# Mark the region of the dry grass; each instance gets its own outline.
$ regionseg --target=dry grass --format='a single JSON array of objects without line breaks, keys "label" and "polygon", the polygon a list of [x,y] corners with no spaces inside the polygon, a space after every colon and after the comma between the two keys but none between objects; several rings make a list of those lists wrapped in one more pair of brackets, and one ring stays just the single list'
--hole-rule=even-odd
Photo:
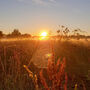
[{"label": "dry grass", "polygon": [[0,72],[0,90],[13,90],[11,89],[16,90],[29,90],[31,87],[32,89],[33,90],[35,87],[33,83],[32,80],[27,73],[25,69],[24,71],[23,65],[26,64],[24,65],[28,65],[28,64],[30,61],[37,48],[37,42],[33,41],[18,41],[14,42],[2,42],[0,48],[0,69],[1,67]]},{"label": "dry grass", "polygon": [[[39,69],[31,63],[30,62],[31,59],[38,48],[38,43],[39,42],[31,40],[33,41],[23,41],[5,42],[0,42],[0,90],[72,90],[76,89],[81,90],[89,90],[90,86],[89,88],[87,81],[87,77],[89,77],[88,70],[90,70],[90,48],[89,44],[87,45],[82,45],[82,43],[75,43],[64,41],[54,41],[54,44],[52,41],[52,46],[53,52],[51,53],[55,52],[53,57],[48,60],[48,64],[47,69],[44,69],[40,71],[40,69]],[[64,56],[67,59],[63,59]],[[59,58],[61,59],[58,59]]]},{"label": "dry grass", "polygon": [[[52,61],[52,60],[51,58],[48,62],[48,66],[47,71],[48,79],[49,81],[48,82],[52,81],[51,82],[49,86],[48,83],[46,81],[45,77],[43,75],[43,70],[40,71],[40,78],[41,82],[46,90],[62,90],[60,89],[64,88],[64,90],[67,90],[67,75],[65,71],[65,66],[66,62],[65,64],[66,60],[64,58],[61,62],[59,58],[56,64]],[[65,83],[62,82],[65,81]],[[64,85],[64,86],[63,87],[63,85]]]}]

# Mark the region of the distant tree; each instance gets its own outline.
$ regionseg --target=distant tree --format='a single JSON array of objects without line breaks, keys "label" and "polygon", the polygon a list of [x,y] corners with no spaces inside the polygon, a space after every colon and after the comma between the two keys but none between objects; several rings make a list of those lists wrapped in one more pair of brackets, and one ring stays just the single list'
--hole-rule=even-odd
[{"label": "distant tree", "polygon": [[2,33],[4,32],[0,31],[0,38],[2,38],[4,34]]},{"label": "distant tree", "polygon": [[22,34],[22,37],[26,38],[30,38],[31,36],[32,35],[25,33],[27,34]]},{"label": "distant tree", "polygon": [[12,37],[16,37],[21,36],[21,34],[18,29],[14,29],[12,33],[11,34]]},{"label": "distant tree", "polygon": [[12,38],[12,35],[10,33],[5,36],[8,38]]}]

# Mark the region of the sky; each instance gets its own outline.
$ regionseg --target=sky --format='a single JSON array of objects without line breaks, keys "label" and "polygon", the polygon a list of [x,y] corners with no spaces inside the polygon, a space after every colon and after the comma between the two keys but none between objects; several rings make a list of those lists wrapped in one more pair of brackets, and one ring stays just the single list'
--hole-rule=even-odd
[{"label": "sky", "polygon": [[14,28],[18,28],[21,33],[28,33],[35,34],[40,32],[46,30],[54,32],[56,32],[58,28],[59,30],[59,25],[63,25],[70,28],[70,30],[76,29],[79,28],[84,31],[85,31],[90,34],[90,0],[0,0],[0,30],[1,30],[5,33],[9,33],[13,31]]}]

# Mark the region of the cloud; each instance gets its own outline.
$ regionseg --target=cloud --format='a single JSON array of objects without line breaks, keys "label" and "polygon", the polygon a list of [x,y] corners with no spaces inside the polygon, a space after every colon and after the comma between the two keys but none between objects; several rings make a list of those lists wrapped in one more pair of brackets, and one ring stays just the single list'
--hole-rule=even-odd
[{"label": "cloud", "polygon": [[54,0],[50,0],[48,1],[55,2],[55,0]]},{"label": "cloud", "polygon": [[31,0],[34,2],[38,4],[43,4],[45,2],[42,0]]},{"label": "cloud", "polygon": [[18,0],[16,1],[22,2],[25,0]]},{"label": "cloud", "polygon": [[48,4],[55,2],[57,0],[31,0],[34,2],[38,4],[45,4],[43,5]]},{"label": "cloud", "polygon": [[29,3],[34,2],[32,3],[43,5],[47,6],[54,5],[56,1],[57,0],[16,0],[19,2],[24,2],[28,3],[27,2]]}]

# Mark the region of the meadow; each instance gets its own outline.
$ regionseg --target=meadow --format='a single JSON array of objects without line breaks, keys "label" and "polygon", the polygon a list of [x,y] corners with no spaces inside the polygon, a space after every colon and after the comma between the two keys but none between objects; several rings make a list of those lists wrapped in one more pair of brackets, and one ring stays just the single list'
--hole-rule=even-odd
[{"label": "meadow", "polygon": [[[16,41],[1,41],[0,44],[0,90],[90,90],[90,41],[85,41],[85,40],[82,42],[78,40],[73,41],[69,40],[48,40],[44,41],[34,40],[18,40]],[[48,58],[49,56],[47,63],[46,67],[47,68],[39,67],[32,62],[31,60],[34,56],[41,46],[39,45],[50,45],[53,50],[51,51],[52,55],[50,56],[49,54]],[[42,65],[46,64],[46,63],[41,62]],[[39,56],[41,56],[41,53],[39,53]],[[42,61],[38,60],[38,62],[40,62]],[[58,82],[59,84],[56,83]],[[40,44],[41,43],[43,44]],[[47,44],[48,43],[50,44]],[[50,78],[51,77],[53,78]],[[59,79],[61,80],[58,80]]]}]

